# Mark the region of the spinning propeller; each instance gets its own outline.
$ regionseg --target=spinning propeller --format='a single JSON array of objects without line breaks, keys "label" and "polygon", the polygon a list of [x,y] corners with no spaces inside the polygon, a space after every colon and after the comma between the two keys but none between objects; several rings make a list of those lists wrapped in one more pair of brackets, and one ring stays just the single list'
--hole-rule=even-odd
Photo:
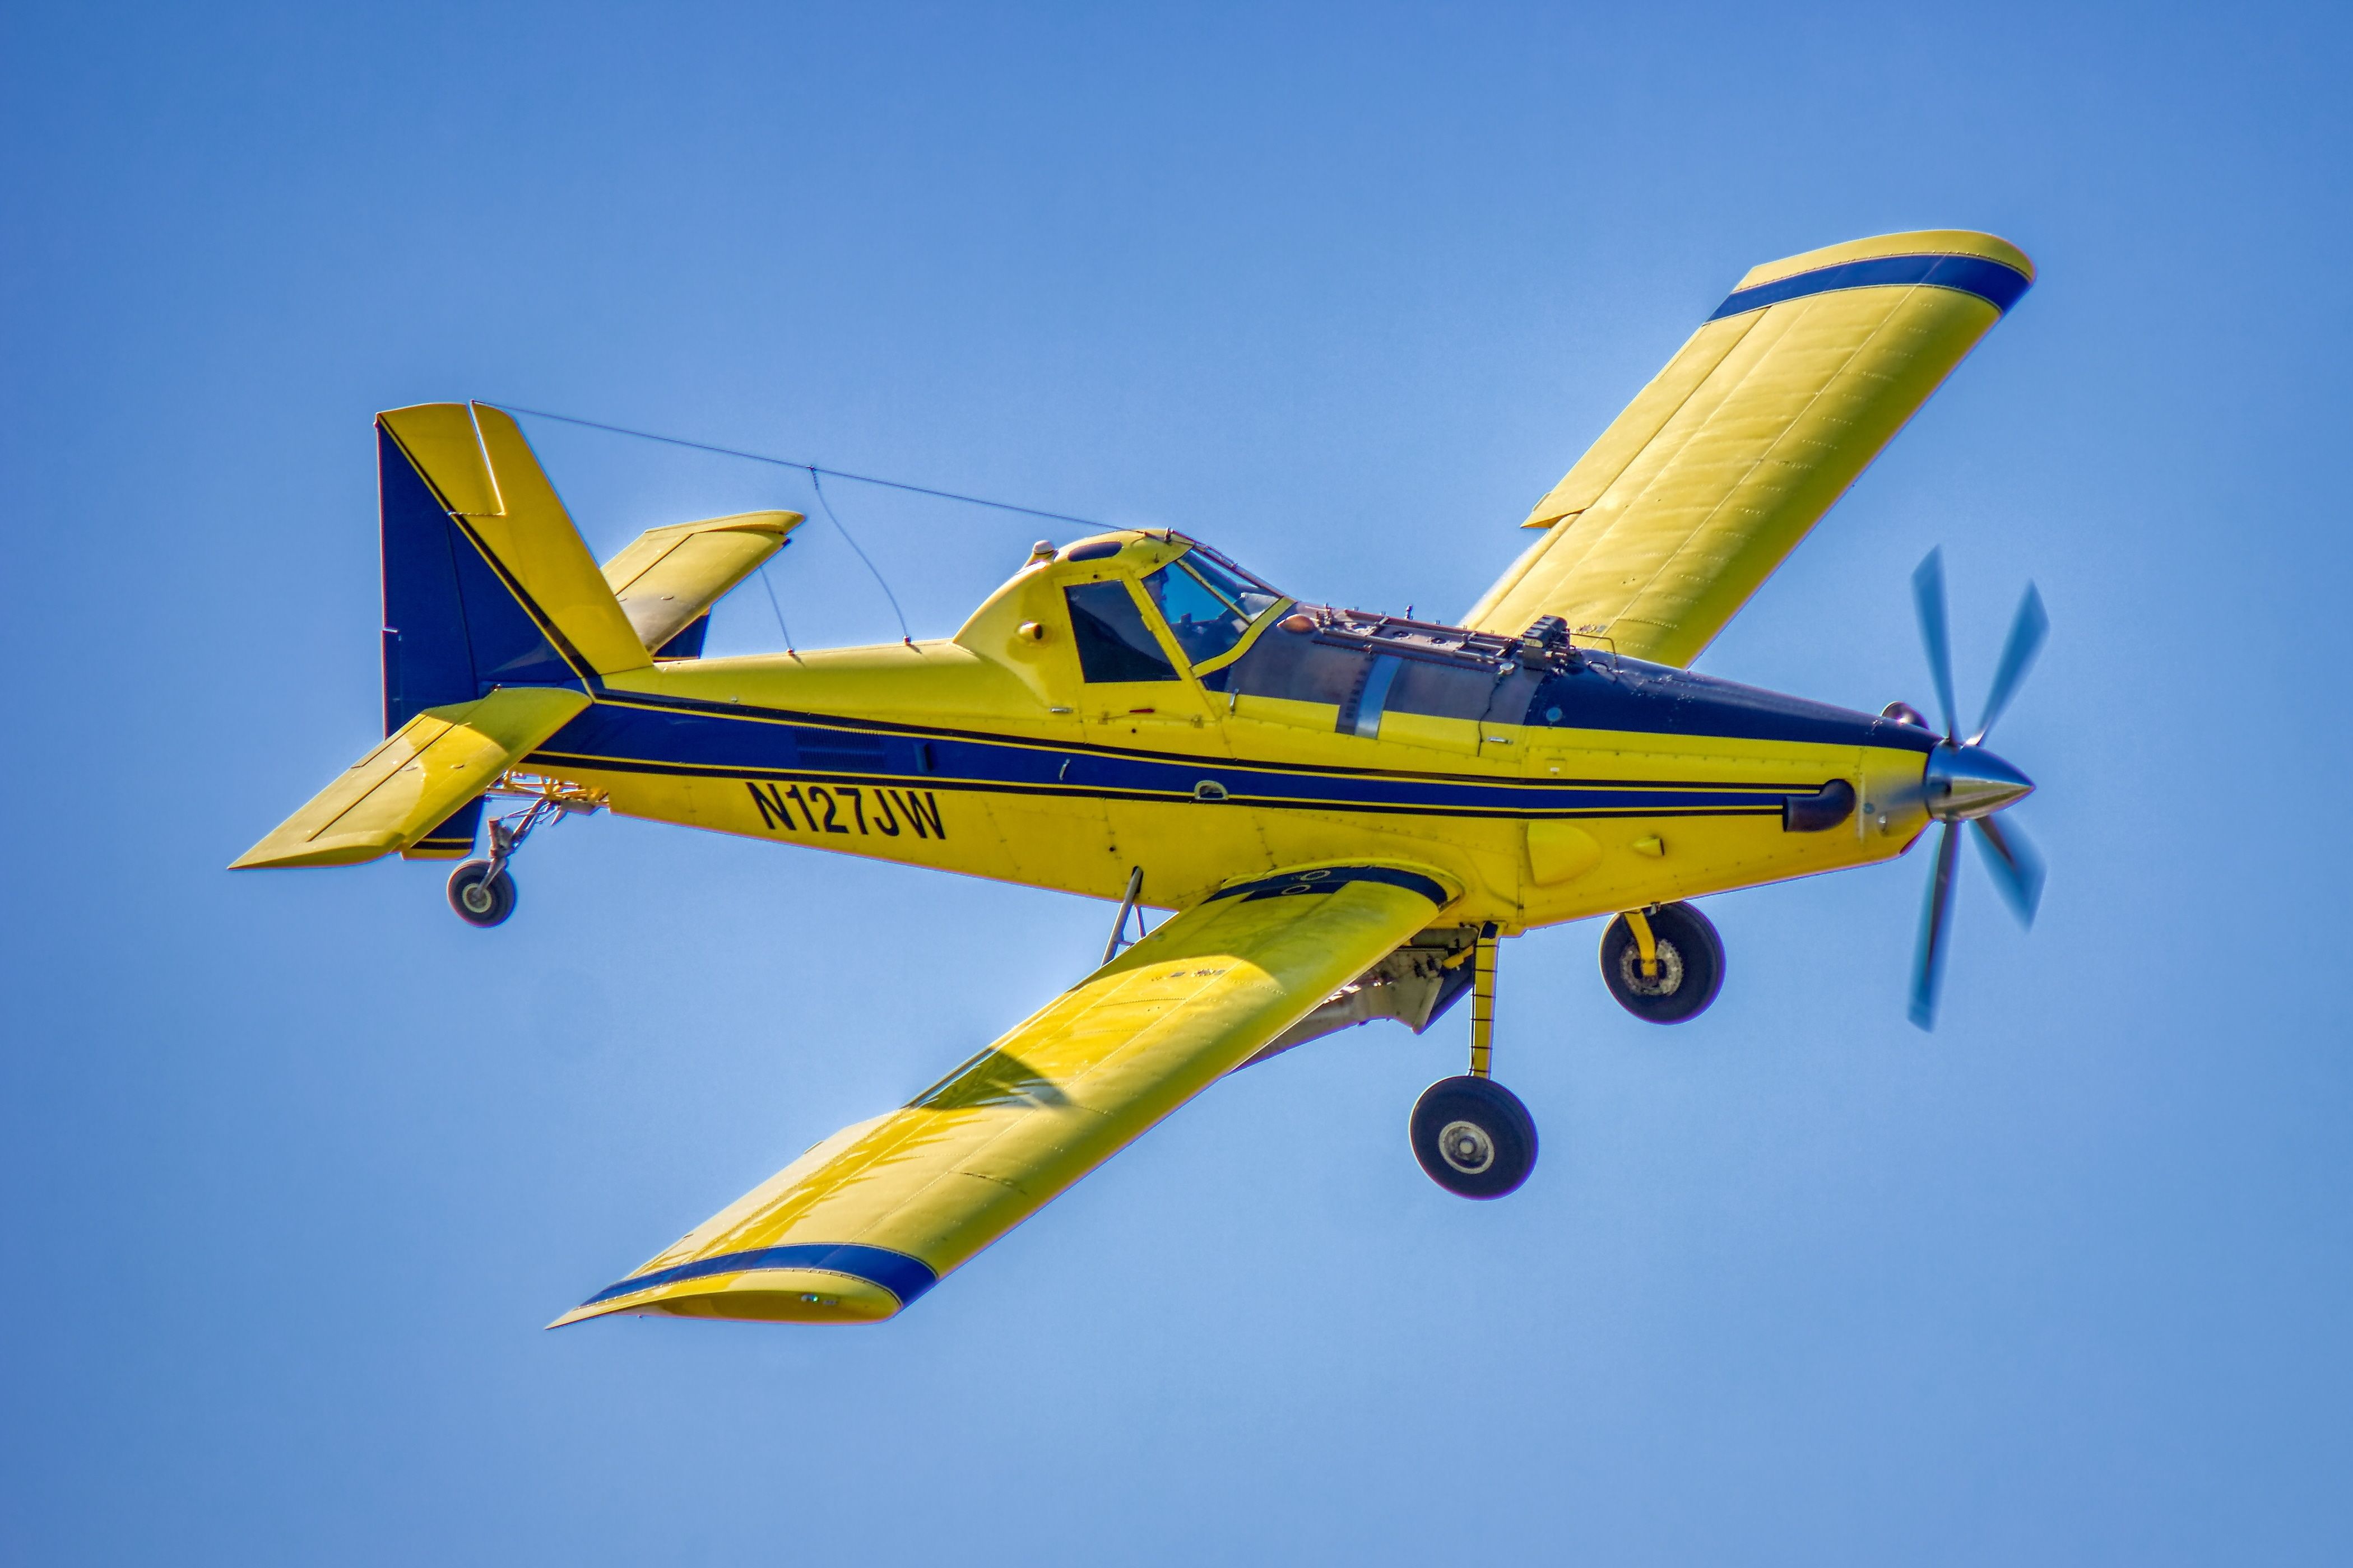
[{"label": "spinning propeller", "polygon": [[2045,877],[2042,860],[2019,828],[2000,826],[1995,816],[2032,791],[2034,784],[2009,763],[1983,748],[1985,737],[2014,697],[2047,635],[2048,620],[2037,591],[2030,583],[2013,619],[1976,732],[1959,740],[1947,624],[1946,595],[1940,550],[1932,550],[1914,574],[1914,592],[1925,644],[1941,709],[1945,737],[1926,761],[1921,788],[1926,813],[1942,825],[1917,947],[1910,1005],[1910,1021],[1924,1030],[1932,1029],[1953,905],[1958,826],[1973,824],[1990,875],[2021,925],[2031,926]]}]

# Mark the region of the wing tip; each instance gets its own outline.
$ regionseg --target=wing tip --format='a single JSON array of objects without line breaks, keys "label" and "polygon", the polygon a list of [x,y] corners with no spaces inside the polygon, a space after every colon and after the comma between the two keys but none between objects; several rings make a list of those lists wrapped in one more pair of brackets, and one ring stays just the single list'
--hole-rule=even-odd
[{"label": "wing tip", "polygon": [[281,826],[227,866],[231,870],[316,868],[364,864],[391,854],[401,847],[399,834],[387,832],[357,833],[310,838]]},{"label": "wing tip", "polygon": [[1751,268],[1734,289],[1735,294],[1801,274],[1853,262],[1917,255],[1944,255],[1971,257],[2007,267],[2032,283],[2037,276],[2031,259],[2016,245],[1991,233],[1962,229],[1932,229],[1886,234],[1844,242],[1763,263]]},{"label": "wing tip", "polygon": [[803,1244],[708,1258],[665,1268],[650,1269],[609,1288],[545,1325],[551,1329],[609,1315],[662,1316],[751,1321],[841,1324],[880,1321],[895,1316],[937,1281],[932,1267],[895,1250],[849,1244]]}]

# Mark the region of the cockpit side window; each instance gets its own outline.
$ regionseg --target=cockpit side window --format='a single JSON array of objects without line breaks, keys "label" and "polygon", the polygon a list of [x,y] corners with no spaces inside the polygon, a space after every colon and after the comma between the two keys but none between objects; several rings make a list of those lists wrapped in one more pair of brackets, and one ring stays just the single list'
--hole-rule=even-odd
[{"label": "cockpit side window", "polygon": [[1232,649],[1257,616],[1282,601],[1279,594],[1215,560],[1198,547],[1177,561],[1142,579],[1145,586],[1162,613],[1180,647],[1196,666]]},{"label": "cockpit side window", "polygon": [[1111,581],[1069,586],[1065,591],[1083,679],[1089,682],[1124,682],[1174,680],[1177,679],[1124,581]]}]

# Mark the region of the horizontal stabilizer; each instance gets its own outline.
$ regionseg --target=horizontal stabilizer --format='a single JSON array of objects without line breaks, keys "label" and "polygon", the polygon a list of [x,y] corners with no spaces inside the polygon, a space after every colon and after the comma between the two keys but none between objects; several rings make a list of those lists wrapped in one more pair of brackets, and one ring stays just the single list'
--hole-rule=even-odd
[{"label": "horizontal stabilizer", "polygon": [[602,567],[602,574],[639,639],[648,649],[659,650],[775,553],[804,519],[801,513],[765,510],[648,530]]},{"label": "horizontal stabilizer", "polygon": [[565,688],[505,688],[477,700],[420,711],[232,865],[231,868],[290,868],[358,864],[410,847],[495,783],[506,770],[590,704],[585,692]]}]

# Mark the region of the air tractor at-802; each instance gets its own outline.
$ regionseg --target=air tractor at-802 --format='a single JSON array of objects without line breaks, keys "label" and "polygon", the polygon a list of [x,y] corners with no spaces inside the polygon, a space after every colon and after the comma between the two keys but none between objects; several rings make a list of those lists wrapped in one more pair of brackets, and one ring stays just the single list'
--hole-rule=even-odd
[{"label": "air tractor at-802", "polygon": [[800,516],[761,511],[653,529],[599,567],[509,414],[483,404],[422,405],[380,415],[385,740],[237,861],[238,868],[343,866],[391,855],[459,860],[448,895],[462,919],[493,927],[515,911],[514,857],[536,825],[596,809],[1098,897],[1120,905],[1102,965],[908,1103],[841,1131],[558,1322],[617,1313],[839,1323],[886,1319],[1224,1074],[1355,1023],[1396,1018],[1418,1032],[1469,995],[1468,1070],[1430,1086],[1411,1111],[1410,1147],[1433,1181],[1469,1198],[1511,1194],[1538,1156],[1535,1121],[1490,1073],[1497,945],[1532,928],[1603,915],[1602,983],[1638,1018],[1674,1025],[1706,1009],[1725,978],[1725,952],[1696,897],[1892,858],[1938,828],[1912,1000],[1915,1021],[1932,1022],[1962,824],[1971,824],[2009,901],[2031,919],[2042,874],[2022,837],[1998,816],[2033,786],[1983,743],[2040,647],[2045,619],[2030,588],[1973,732],[1957,721],[1940,563],[1932,554],[1914,582],[1938,707],[1861,713],[1692,673],[1688,665],[2032,279],[2027,258],[1989,235],[1934,230],[1843,244],[1756,268],[1525,519],[1531,542],[1458,626],[1302,602],[1205,542],[1170,531],[1119,531],[1037,549],[950,638],[751,657],[702,658],[710,607],[786,542]]}]

